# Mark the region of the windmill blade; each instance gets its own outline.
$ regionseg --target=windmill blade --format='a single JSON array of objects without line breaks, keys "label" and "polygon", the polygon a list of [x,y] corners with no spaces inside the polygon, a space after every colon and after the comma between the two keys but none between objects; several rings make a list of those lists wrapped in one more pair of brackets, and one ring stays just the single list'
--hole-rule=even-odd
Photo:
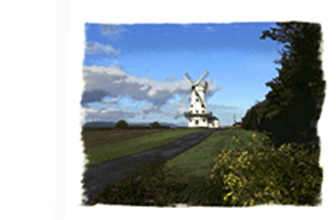
[{"label": "windmill blade", "polygon": [[185,72],[184,76],[185,78],[191,86],[194,85],[194,81],[187,72],[186,74]]},{"label": "windmill blade", "polygon": [[201,101],[201,103],[205,105],[204,101],[203,100],[199,94],[196,89],[194,90],[195,92],[198,96],[198,97]]},{"label": "windmill blade", "polygon": [[191,92],[193,90],[189,90],[189,91],[183,98],[180,102],[180,103],[184,103],[183,102],[186,98]]},{"label": "windmill blade", "polygon": [[209,74],[208,70],[207,72],[206,70],[203,74],[195,84],[196,85],[198,85],[203,78]]}]

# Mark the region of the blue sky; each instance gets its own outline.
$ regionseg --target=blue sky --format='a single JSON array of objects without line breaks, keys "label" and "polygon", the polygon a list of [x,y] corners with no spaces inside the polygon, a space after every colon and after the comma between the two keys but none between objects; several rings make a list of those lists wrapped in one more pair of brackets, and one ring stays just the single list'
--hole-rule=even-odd
[{"label": "blue sky", "polygon": [[123,119],[129,122],[151,122],[156,121],[173,123],[179,125],[186,125],[187,121],[182,115],[188,108],[188,99],[182,104],[178,103],[190,87],[182,75],[187,72],[196,81],[206,70],[210,73],[205,80],[209,82],[209,91],[206,97],[207,109],[219,118],[221,126],[232,124],[234,113],[239,122],[246,112],[257,101],[264,100],[269,88],[264,85],[277,75],[275,60],[279,59],[281,55],[276,51],[281,49],[282,45],[268,39],[264,40],[259,39],[263,31],[275,25],[275,23],[259,23],[183,24],[132,24],[118,25],[96,24],[86,23],[85,28],[85,54],[83,64],[83,74],[86,84],[83,92],[82,107],[85,116],[83,122],[94,121],[117,121]]}]

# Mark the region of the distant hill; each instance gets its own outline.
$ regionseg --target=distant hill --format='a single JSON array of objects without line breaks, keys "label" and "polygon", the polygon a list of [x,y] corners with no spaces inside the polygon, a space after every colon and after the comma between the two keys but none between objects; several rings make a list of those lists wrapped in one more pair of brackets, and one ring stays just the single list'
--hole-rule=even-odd
[{"label": "distant hill", "polygon": [[[83,127],[112,127],[117,123],[115,122],[106,122],[100,121],[102,122],[89,122],[85,123]],[[153,122],[145,122],[141,123],[128,123],[129,126],[151,126],[149,125]],[[175,128],[180,127],[172,123],[158,123],[163,126],[168,126],[172,128]]]},{"label": "distant hill", "polygon": [[103,122],[89,122],[85,123],[83,127],[112,127],[117,123],[113,122],[105,122],[101,121]]}]

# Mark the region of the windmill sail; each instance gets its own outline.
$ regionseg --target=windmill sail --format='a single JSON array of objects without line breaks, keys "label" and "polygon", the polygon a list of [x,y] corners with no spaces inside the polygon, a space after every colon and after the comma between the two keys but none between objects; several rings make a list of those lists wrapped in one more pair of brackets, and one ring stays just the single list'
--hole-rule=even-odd
[{"label": "windmill sail", "polygon": [[187,93],[180,102],[180,103],[184,103],[183,102],[192,91],[193,90],[189,90],[189,92],[187,92]]},{"label": "windmill sail", "polygon": [[210,73],[207,71],[205,71],[201,77],[199,79],[194,85],[198,85],[204,77],[208,75]]},{"label": "windmill sail", "polygon": [[186,79],[191,86],[194,85],[194,82],[188,73],[184,74],[185,79]]}]

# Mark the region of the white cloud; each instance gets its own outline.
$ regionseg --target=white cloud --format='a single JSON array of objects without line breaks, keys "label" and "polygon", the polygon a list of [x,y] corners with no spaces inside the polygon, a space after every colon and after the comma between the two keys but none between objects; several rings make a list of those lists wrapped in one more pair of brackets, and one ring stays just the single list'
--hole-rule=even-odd
[{"label": "white cloud", "polygon": [[210,110],[239,110],[240,108],[236,106],[230,106],[229,104],[229,106],[214,104],[207,104],[207,108]]},{"label": "white cloud", "polygon": [[91,108],[87,108],[85,109],[81,109],[81,114],[84,115],[84,120],[85,122],[92,121],[113,121],[115,122],[124,119],[134,118],[135,116],[140,115],[140,113],[135,111],[130,111],[122,110],[114,108],[103,108],[96,110]]},{"label": "white cloud", "polygon": [[[143,118],[145,118],[149,120],[154,120],[160,118],[168,118],[166,117],[171,118],[170,123],[173,118],[174,122],[173,123],[178,119],[182,117],[184,117],[183,114],[185,112],[189,109],[182,104],[178,102],[175,102],[171,104],[167,104],[160,106],[155,105],[151,104],[148,105],[143,108],[142,109]],[[181,122],[176,122],[179,123]]]},{"label": "white cloud", "polygon": [[149,104],[149,105],[142,108],[142,113],[146,115],[149,114],[157,113],[161,113],[163,112],[161,108],[159,107],[161,106],[154,106],[153,104]]},{"label": "white cloud", "polygon": [[184,112],[189,111],[189,108],[179,102],[174,102],[174,103],[167,105],[163,106],[164,110],[165,109],[167,110],[163,113],[166,115],[171,116],[175,119],[180,119],[178,118],[184,117],[183,114]]},{"label": "white cloud", "polygon": [[102,100],[102,102],[100,103],[105,104],[117,104],[118,103],[118,99],[116,98],[112,98],[114,99],[106,100]]},{"label": "white cloud", "polygon": [[[183,112],[189,111],[185,104],[181,104],[179,100],[173,103],[167,102],[175,97],[176,93],[182,96],[190,89],[190,85],[185,80],[160,82],[149,78],[143,78],[134,76],[124,71],[119,67],[115,65],[110,65],[109,67],[99,66],[83,66],[83,74],[85,83],[82,102],[82,106],[86,106],[86,109],[83,110],[85,114],[85,121],[117,121],[122,119],[142,117],[150,120],[164,119],[173,122],[181,123],[183,116]],[[106,104],[109,103],[119,103],[118,98],[127,97],[134,101],[147,101],[150,103],[141,109],[130,111],[128,107],[124,105],[123,109],[110,108],[106,109],[104,105],[98,110],[88,108],[88,103]],[[212,96],[220,87],[211,80],[207,80],[209,83],[208,92],[208,96]]]},{"label": "white cloud", "polygon": [[110,55],[115,57],[119,55],[122,51],[120,49],[118,50],[115,49],[109,45],[103,45],[97,42],[88,42],[86,43],[85,52],[87,54],[99,54]]},{"label": "white cloud", "polygon": [[[86,96],[83,95],[83,99],[82,103],[102,100],[106,96],[112,97],[123,96],[128,96],[135,100],[147,100],[155,105],[163,105],[177,94],[183,95],[190,89],[190,85],[184,80],[169,82],[166,81],[162,82],[148,78],[137,77],[125,72],[115,65],[108,66],[110,67],[98,66],[84,66],[83,69],[84,81],[86,82],[84,94],[91,94]],[[212,80],[208,80],[209,84],[207,95],[211,96],[219,89],[219,85],[215,84]],[[91,91],[98,91],[94,93]]]}]

